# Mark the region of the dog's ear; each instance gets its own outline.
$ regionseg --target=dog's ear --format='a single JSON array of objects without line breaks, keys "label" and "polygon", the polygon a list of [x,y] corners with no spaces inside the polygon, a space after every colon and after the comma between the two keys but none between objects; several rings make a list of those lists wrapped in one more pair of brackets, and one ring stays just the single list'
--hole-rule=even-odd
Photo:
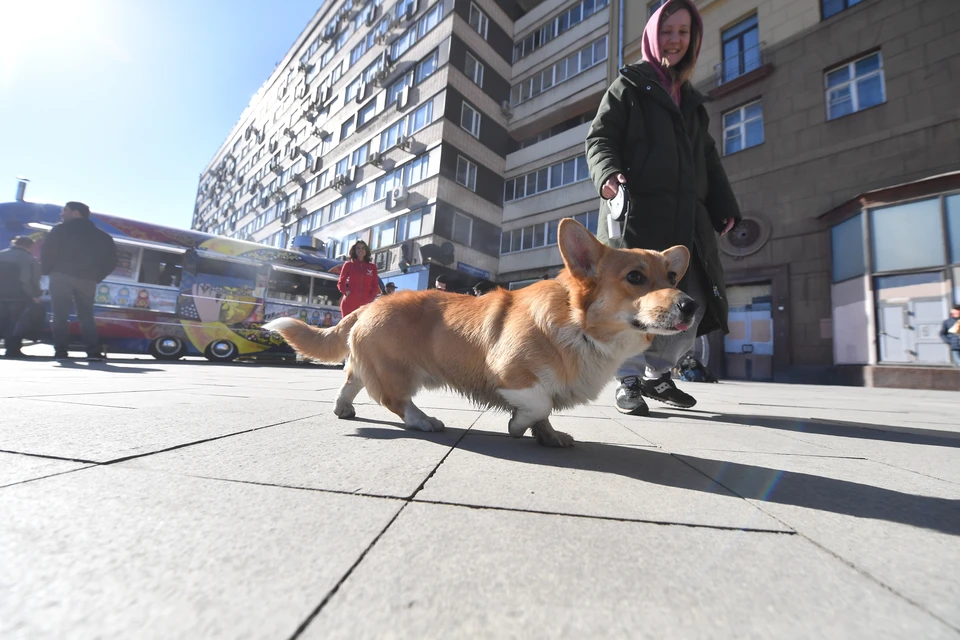
[{"label": "dog's ear", "polygon": [[678,245],[661,252],[667,264],[667,271],[672,272],[676,274],[676,283],[682,279],[688,268],[690,259],[690,251],[684,246]]},{"label": "dog's ear", "polygon": [[597,265],[606,248],[582,225],[573,219],[565,218],[560,221],[558,231],[558,245],[566,267],[573,276],[579,279],[584,278],[592,278],[596,276]]}]

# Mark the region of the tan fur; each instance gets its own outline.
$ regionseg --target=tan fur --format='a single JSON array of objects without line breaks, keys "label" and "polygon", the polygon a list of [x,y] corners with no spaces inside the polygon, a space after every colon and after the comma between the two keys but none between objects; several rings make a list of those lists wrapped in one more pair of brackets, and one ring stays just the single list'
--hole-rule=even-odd
[{"label": "tan fur", "polygon": [[[573,438],[552,429],[547,418],[553,409],[570,407],[595,399],[623,360],[648,348],[654,333],[677,333],[674,327],[691,320],[678,311],[677,303],[690,298],[672,286],[667,273],[672,272],[677,283],[685,271],[690,257],[685,247],[674,247],[662,253],[638,250],[613,250],[601,244],[580,224],[566,218],[559,225],[559,244],[566,268],[554,281],[542,281],[517,291],[496,290],[478,298],[434,290],[401,292],[383,297],[351,313],[332,329],[313,328],[291,318],[270,322],[265,328],[278,331],[300,353],[324,362],[340,362],[349,350],[348,373],[334,412],[341,417],[354,417],[353,399],[364,386],[372,398],[402,418],[406,427],[430,431],[444,428],[440,421],[425,415],[410,400],[421,388],[449,387],[483,405],[511,410],[510,434],[520,437],[529,427],[543,445],[570,446]],[[642,271],[647,281],[641,285],[627,281],[627,273]]]}]

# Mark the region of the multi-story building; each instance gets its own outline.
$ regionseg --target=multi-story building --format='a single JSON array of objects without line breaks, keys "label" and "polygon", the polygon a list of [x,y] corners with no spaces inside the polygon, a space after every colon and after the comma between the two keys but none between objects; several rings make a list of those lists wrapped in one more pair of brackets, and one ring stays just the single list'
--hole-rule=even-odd
[{"label": "multi-story building", "polygon": [[[321,8],[250,104],[202,176],[193,226],[281,246],[307,235],[328,255],[341,256],[358,237],[368,241],[383,275],[406,288],[427,288],[438,273],[447,272],[462,289],[483,278],[514,287],[554,274],[562,267],[555,234],[559,218],[575,217],[594,230],[604,212],[587,174],[583,142],[602,95],[623,62],[638,60],[643,26],[662,1],[627,3],[620,0],[441,0],[347,1]],[[696,0],[704,21],[704,38],[695,83],[710,99],[711,130],[747,219],[722,241],[731,303],[731,335],[710,337],[710,365],[728,377],[827,380],[841,377],[879,384],[949,384],[948,355],[935,333],[949,306],[960,297],[960,143],[960,3],[950,0]]]}]

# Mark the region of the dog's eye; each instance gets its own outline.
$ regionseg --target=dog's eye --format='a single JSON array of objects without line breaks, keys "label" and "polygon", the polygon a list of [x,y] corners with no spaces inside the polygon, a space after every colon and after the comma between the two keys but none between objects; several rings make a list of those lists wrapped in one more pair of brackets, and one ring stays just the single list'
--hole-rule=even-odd
[{"label": "dog's eye", "polygon": [[626,280],[630,283],[636,285],[641,285],[646,283],[647,279],[643,273],[639,271],[635,270],[627,273]]},{"label": "dog's eye", "polygon": [[669,283],[674,286],[677,284],[677,278],[676,273],[672,272],[668,272],[668,275],[667,273]]}]

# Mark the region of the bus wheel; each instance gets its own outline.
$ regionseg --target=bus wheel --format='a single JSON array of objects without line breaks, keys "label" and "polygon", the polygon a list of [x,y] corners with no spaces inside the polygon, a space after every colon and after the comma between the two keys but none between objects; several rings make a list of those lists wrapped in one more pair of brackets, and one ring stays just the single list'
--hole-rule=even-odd
[{"label": "bus wheel", "polygon": [[150,344],[149,353],[155,358],[159,360],[178,360],[184,355],[186,348],[182,341],[178,338],[166,336],[158,338]]},{"label": "bus wheel", "polygon": [[237,348],[232,342],[225,340],[217,340],[208,345],[205,351],[205,357],[212,362],[229,362],[233,360],[239,355]]}]

